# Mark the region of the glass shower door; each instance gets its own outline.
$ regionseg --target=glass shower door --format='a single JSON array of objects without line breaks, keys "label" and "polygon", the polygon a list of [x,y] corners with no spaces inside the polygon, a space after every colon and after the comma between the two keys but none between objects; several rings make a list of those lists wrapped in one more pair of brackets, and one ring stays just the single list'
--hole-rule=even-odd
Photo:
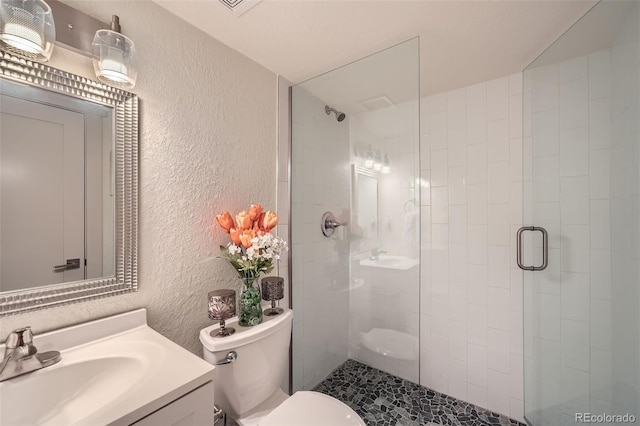
[{"label": "glass shower door", "polygon": [[[363,364],[415,382],[419,382],[419,301],[419,239],[420,233],[419,198],[419,52],[418,39],[413,39],[293,86],[291,91],[292,119],[291,174],[291,227],[292,307],[294,311],[292,365],[293,390],[312,390],[338,367]],[[328,233],[323,232],[327,211],[332,213],[337,226]]]},{"label": "glass shower door", "polygon": [[[639,316],[640,294],[640,158],[639,111],[640,87],[640,5],[636,2],[600,2],[524,71],[524,223],[545,229],[549,236],[530,227],[522,230],[520,260],[524,270],[525,419],[533,426],[549,426],[582,423],[614,424],[640,418],[640,320]],[[545,265],[545,257],[549,258],[545,269],[530,270]]]}]

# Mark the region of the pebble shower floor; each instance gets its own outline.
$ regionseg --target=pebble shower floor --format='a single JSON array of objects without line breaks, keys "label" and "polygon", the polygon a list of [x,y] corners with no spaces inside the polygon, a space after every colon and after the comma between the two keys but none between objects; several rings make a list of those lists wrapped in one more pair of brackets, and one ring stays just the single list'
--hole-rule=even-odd
[{"label": "pebble shower floor", "polygon": [[313,390],[335,397],[348,405],[357,412],[369,426],[399,426],[448,425],[465,426],[488,425],[510,425],[525,426],[520,422],[424,387],[373,368],[353,360],[348,360],[317,386]]}]

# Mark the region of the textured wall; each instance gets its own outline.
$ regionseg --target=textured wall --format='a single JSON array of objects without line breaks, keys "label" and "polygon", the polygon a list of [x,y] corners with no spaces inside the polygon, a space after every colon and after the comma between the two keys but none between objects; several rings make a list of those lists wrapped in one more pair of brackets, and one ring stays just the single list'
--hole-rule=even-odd
[{"label": "textured wall", "polygon": [[[198,331],[211,323],[206,314],[206,293],[214,289],[236,286],[235,272],[221,259],[202,264],[201,258],[218,253],[218,245],[227,242],[226,235],[211,226],[216,213],[222,210],[239,211],[255,201],[275,210],[276,166],[276,75],[184,22],[150,1],[82,1],[67,3],[106,22],[115,14],[120,15],[123,31],[135,41],[139,60],[138,84],[134,91],[141,99],[140,140],[139,289],[137,293],[117,296],[0,319],[0,339],[4,339],[9,329],[30,324],[37,333],[142,307],[148,308],[149,322],[153,328],[194,353],[200,353]],[[58,48],[54,51],[53,66],[94,77],[90,61]]]}]

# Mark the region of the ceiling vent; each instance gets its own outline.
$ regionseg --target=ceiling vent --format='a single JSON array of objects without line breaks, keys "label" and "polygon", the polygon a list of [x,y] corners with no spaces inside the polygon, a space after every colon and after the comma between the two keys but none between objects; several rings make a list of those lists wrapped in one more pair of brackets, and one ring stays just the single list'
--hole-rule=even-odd
[{"label": "ceiling vent", "polygon": [[385,95],[368,100],[360,102],[360,105],[368,111],[372,111],[385,108],[391,107],[396,105]]},{"label": "ceiling vent", "polygon": [[218,0],[229,9],[236,15],[241,15],[245,13],[250,9],[257,5],[262,0]]}]

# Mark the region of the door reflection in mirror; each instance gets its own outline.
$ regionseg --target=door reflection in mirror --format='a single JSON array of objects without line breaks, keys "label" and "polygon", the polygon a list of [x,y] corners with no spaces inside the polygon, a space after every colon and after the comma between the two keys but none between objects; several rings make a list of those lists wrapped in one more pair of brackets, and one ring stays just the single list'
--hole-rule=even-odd
[{"label": "door reflection in mirror", "polygon": [[113,138],[112,109],[54,93],[2,82],[0,104],[0,291],[10,291],[114,275],[114,216],[112,154]]}]

